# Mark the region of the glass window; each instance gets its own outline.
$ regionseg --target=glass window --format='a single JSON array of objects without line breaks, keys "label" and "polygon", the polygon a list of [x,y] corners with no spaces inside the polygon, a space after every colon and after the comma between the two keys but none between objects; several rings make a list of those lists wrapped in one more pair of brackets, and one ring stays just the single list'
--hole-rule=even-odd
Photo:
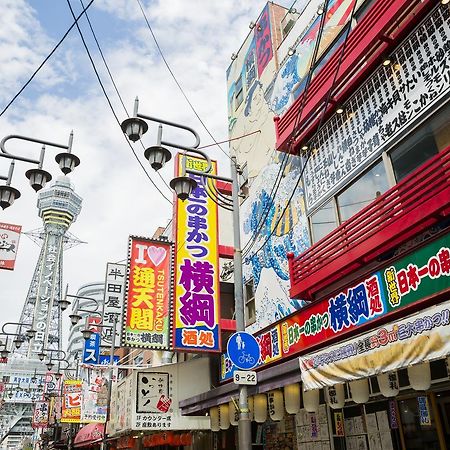
[{"label": "glass window", "polygon": [[337,198],[338,205],[341,222],[343,222],[347,220],[373,201],[380,195],[389,189],[388,181],[383,163],[380,161],[370,170],[363,175],[353,183],[341,194]]},{"label": "glass window", "polygon": [[391,159],[397,183],[420,166],[437,153],[450,145],[450,127],[448,127],[448,119],[450,112],[450,103],[449,103],[419,127],[394,149],[391,153]]},{"label": "glass window", "polygon": [[330,201],[326,204],[319,210],[311,216],[311,220],[312,236],[314,243],[318,241],[332,231],[337,227],[335,211],[334,210],[333,203],[334,202]]},{"label": "glass window", "polygon": [[236,101],[235,102],[235,109],[237,110],[243,101],[243,88],[242,79],[240,76],[236,82],[235,93],[236,91],[235,97]]},{"label": "glass window", "polygon": [[245,293],[245,304],[246,326],[247,326],[255,322],[256,318],[256,309],[254,291],[254,286],[253,279],[248,280],[244,285]]}]

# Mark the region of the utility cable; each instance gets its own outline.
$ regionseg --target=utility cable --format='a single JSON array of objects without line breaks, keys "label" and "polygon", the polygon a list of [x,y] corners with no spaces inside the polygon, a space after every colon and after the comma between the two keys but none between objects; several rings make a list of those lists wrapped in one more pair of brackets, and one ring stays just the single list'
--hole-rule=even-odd
[{"label": "utility cable", "polygon": [[[101,88],[103,93],[114,116],[120,127],[120,122],[114,109],[100,77],[83,35],[83,34],[77,22],[76,21],[76,25],[85,49],[88,56],[90,60],[91,64]],[[150,177],[142,163],[139,159],[133,147],[125,135],[124,134],[125,139],[132,151],[136,159],[143,170],[147,177],[155,188],[161,194],[163,198],[171,204],[173,204],[171,200],[169,200]],[[72,15],[75,19],[75,16],[70,0],[66,0]]]},{"label": "utility cable", "polygon": [[[329,89],[325,103],[318,126],[317,125],[317,130],[313,137],[310,141],[312,141],[317,134],[321,127],[324,119],[327,108],[327,106],[329,103],[336,84],[337,76],[339,72],[346,47],[351,28],[351,23],[353,19],[356,8],[357,0],[354,0],[354,2],[347,29],[344,42],[343,41],[342,49],[334,76],[331,88]],[[313,152],[310,150],[307,156],[300,173],[295,186],[289,199],[283,210],[283,211],[273,229],[262,245],[253,253],[256,254],[266,245],[269,240],[273,235],[291,202],[293,198],[301,180],[306,166]],[[327,11],[327,6],[324,10]]]},{"label": "utility cable", "polygon": [[94,0],[91,0],[89,3],[77,17],[73,16],[75,20],[74,22],[68,29],[56,45],[43,61],[33,73],[26,83],[22,87],[14,97],[10,101],[4,108],[0,113],[0,117],[5,113],[12,104],[19,96],[30,83],[43,66],[47,62],[62,43],[75,25],[78,25],[78,21],[82,15],[86,13],[87,9],[91,6]]},{"label": "utility cable", "polygon": [[222,152],[226,156],[231,160],[231,158],[228,153],[224,151],[207,127],[206,125],[199,115],[191,102],[187,96],[185,92],[168,63],[163,53],[155,34],[154,33],[140,0],[136,0],[138,4],[143,16],[157,48],[163,61],[176,84],[193,112],[205,130]]}]

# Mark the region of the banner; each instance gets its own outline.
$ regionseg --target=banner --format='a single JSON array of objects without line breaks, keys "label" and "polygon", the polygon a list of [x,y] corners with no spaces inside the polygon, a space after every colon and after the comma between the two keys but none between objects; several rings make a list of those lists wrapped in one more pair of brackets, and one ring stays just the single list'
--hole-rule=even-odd
[{"label": "banner", "polygon": [[81,379],[76,380],[63,380],[63,397],[61,419],[61,423],[81,423],[81,414],[83,398],[82,395],[82,387],[83,383]]},{"label": "banner", "polygon": [[171,297],[173,292],[172,271],[172,243],[133,236],[130,236],[128,254],[128,270],[126,296],[126,301],[124,307],[124,323],[122,333],[122,346],[149,349],[163,349],[167,350],[171,348],[171,326],[172,318],[170,312]]},{"label": "banner", "polygon": [[33,411],[32,424],[32,428],[46,428],[49,424],[49,415],[50,409],[48,401],[37,401],[34,405]]},{"label": "banner", "polygon": [[428,308],[421,312],[361,335],[356,338],[328,347],[322,351],[299,357],[302,381],[306,390],[321,388],[396,370],[426,361],[444,357],[450,353],[450,301]]},{"label": "banner", "polygon": [[0,223],[0,269],[14,270],[14,269],[17,250],[19,242],[21,230],[22,226],[4,223]]},{"label": "banner", "polygon": [[87,373],[88,375],[87,380],[83,384],[83,405],[81,417],[81,422],[86,423],[105,423],[107,416],[108,383],[106,378],[103,375],[103,370],[93,369],[88,369]]},{"label": "banner", "polygon": [[[186,201],[176,200],[176,269],[175,308],[174,347],[179,350],[194,352],[206,351],[211,352],[221,351],[220,319],[219,286],[218,241],[218,205],[207,195],[203,181],[203,177],[189,174],[197,183],[197,187]],[[186,156],[185,160],[187,169],[202,171],[207,170],[207,162],[202,159]],[[183,155],[179,154],[177,167],[180,174]],[[217,174],[216,163],[212,162],[212,174]]]},{"label": "banner", "polygon": [[122,322],[122,316],[124,300],[126,273],[126,265],[123,264],[107,263],[105,282],[104,300],[103,309],[103,323],[111,328],[102,328],[101,333],[101,340],[103,345],[110,345],[112,340],[112,329],[115,320],[117,324],[115,342],[115,348],[120,348],[120,325]]},{"label": "banner", "polygon": [[[313,346],[323,345],[331,339],[345,335],[368,323],[375,324],[388,314],[404,309],[425,298],[430,297],[449,288],[450,264],[450,252],[447,234],[382,269],[369,275],[339,292],[332,297],[316,302],[265,330],[254,335],[261,346],[261,357],[258,366],[262,366],[282,358],[286,358],[304,351]],[[221,382],[231,378],[234,368],[226,353],[221,356]]]}]

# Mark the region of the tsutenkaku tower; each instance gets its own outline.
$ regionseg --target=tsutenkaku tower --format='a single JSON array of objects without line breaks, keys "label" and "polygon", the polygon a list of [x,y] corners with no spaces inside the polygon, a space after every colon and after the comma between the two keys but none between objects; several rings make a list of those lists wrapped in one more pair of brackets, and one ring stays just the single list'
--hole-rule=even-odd
[{"label": "tsutenkaku tower", "polygon": [[35,360],[43,348],[61,350],[61,310],[58,302],[61,298],[62,286],[63,247],[67,239],[66,233],[71,225],[76,219],[81,210],[82,198],[76,194],[68,177],[61,175],[50,188],[39,193],[38,202],[39,216],[43,219],[44,227],[41,237],[43,241],[41,250],[21,316],[20,322],[29,326],[22,327],[22,331],[31,328],[37,331],[35,337],[29,342],[25,342],[19,350],[15,350],[16,355],[19,354]]}]

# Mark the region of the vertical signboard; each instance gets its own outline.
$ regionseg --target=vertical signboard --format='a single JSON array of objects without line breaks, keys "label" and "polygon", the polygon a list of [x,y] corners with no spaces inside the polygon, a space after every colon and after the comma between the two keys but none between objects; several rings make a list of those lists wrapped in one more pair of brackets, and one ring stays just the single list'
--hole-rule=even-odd
[{"label": "vertical signboard", "polygon": [[106,345],[110,345],[112,340],[112,329],[114,321],[118,324],[116,328],[116,335],[114,345],[116,348],[120,347],[120,325],[122,322],[122,314],[125,290],[126,270],[126,265],[124,264],[107,263],[104,298],[103,313],[103,324],[110,326],[112,328],[102,328],[101,332],[102,344]]},{"label": "vertical signboard", "polygon": [[101,323],[101,318],[97,317],[88,317],[88,329],[92,331],[92,333],[89,339],[85,340],[84,345],[82,362],[86,364],[99,364],[100,344],[101,337],[100,334],[100,330],[97,325]]},{"label": "vertical signboard", "polygon": [[80,423],[81,419],[82,399],[82,380],[67,380],[69,379],[63,381],[63,399],[62,404],[61,423]]},{"label": "vertical signboard", "polygon": [[0,223],[0,269],[14,270],[14,268],[17,250],[22,226],[4,223]]},{"label": "vertical signboard", "polygon": [[133,236],[129,237],[128,265],[126,299],[124,307],[124,322],[122,332],[122,346],[150,349],[171,349],[171,325],[172,319],[170,311],[171,298],[173,290],[172,263],[172,243]]},{"label": "vertical signboard", "polygon": [[258,71],[258,77],[261,77],[262,73],[273,56],[271,33],[270,23],[270,19],[269,4],[267,4],[264,9],[261,15],[255,28],[256,46],[257,61]]},{"label": "vertical signboard", "polygon": [[48,401],[39,401],[34,404],[32,423],[32,427],[36,429],[37,428],[46,428],[49,424],[49,417],[50,409]]},{"label": "vertical signboard", "polygon": [[103,375],[103,370],[99,369],[89,369],[87,379],[83,384],[83,405],[81,418],[81,422],[86,423],[105,423],[107,415],[107,405],[108,393],[107,380]]},{"label": "vertical signboard", "polygon": [[[174,347],[179,350],[196,352],[201,351],[216,352],[221,350],[220,329],[220,324],[218,246],[218,206],[206,193],[203,177],[189,174],[197,183],[197,187],[186,201],[176,200],[176,237],[175,306]],[[185,158],[186,168],[205,172],[208,163],[202,159],[178,155],[177,173],[181,173],[182,158]],[[212,174],[217,174],[216,163],[212,161]]]}]

